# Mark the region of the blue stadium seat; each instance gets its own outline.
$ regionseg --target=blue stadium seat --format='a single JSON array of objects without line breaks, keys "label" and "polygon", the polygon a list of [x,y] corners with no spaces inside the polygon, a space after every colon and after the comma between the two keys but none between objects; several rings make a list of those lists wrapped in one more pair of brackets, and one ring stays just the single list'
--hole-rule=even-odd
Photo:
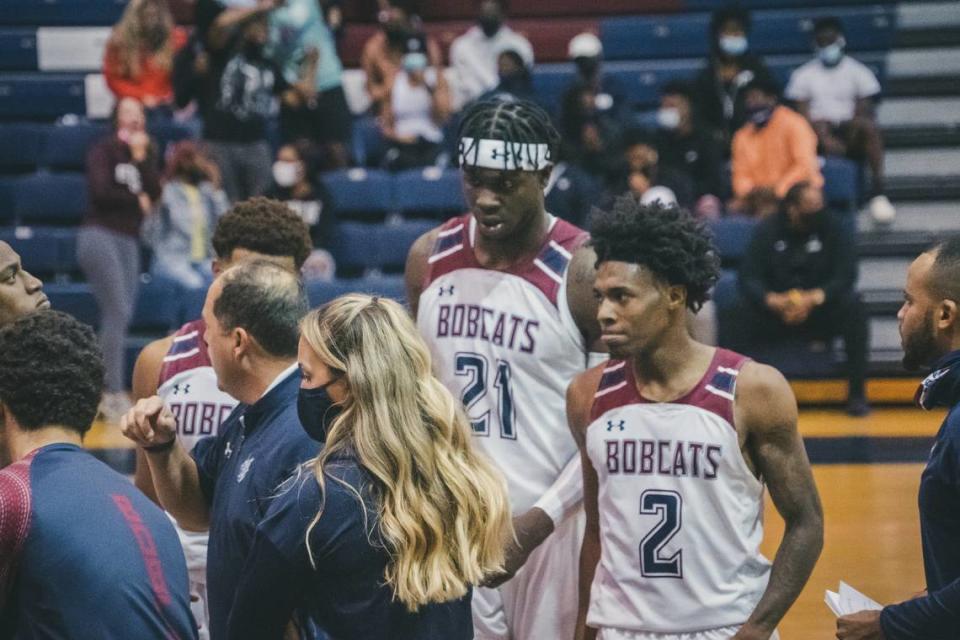
[{"label": "blue stadium seat", "polygon": [[17,180],[13,189],[14,209],[16,217],[20,224],[33,225],[64,225],[79,224],[88,208],[86,177],[79,173],[63,173],[59,174],[37,173]]},{"label": "blue stadium seat", "polygon": [[179,327],[181,323],[182,288],[175,281],[159,278],[153,278],[148,281],[139,283],[137,299],[134,312],[130,325],[130,332],[147,332],[167,334]]},{"label": "blue stadium seat", "polygon": [[358,292],[390,298],[402,304],[406,301],[405,286],[402,276],[380,276],[367,278],[349,279],[338,279],[331,282],[311,281],[306,283],[307,292],[311,307],[317,307],[345,294]]},{"label": "blue stadium seat", "polygon": [[649,58],[698,57],[708,54],[709,42],[706,36],[709,26],[710,16],[706,14],[683,14],[664,16],[638,16],[607,18],[600,21],[600,35],[604,50],[604,57],[609,60],[632,60]]},{"label": "blue stadium seat", "polygon": [[8,243],[20,256],[24,268],[33,274],[46,280],[68,275],[77,271],[75,252],[75,230],[67,228],[35,227],[19,227],[0,230],[0,239]]},{"label": "blue stadium seat", "polygon": [[35,170],[39,165],[47,133],[50,128],[43,125],[27,123],[0,124],[0,173],[6,174],[30,172]]},{"label": "blue stadium seat", "polygon": [[14,189],[17,179],[13,177],[8,177],[0,176],[0,225],[6,225],[15,223],[14,198],[13,200]]},{"label": "blue stadium seat", "polygon": [[426,221],[416,221],[397,224],[388,224],[341,223],[336,228],[336,239],[332,249],[339,273],[350,276],[376,270],[389,273],[402,271],[410,248],[416,239],[434,227],[433,223]]},{"label": "blue stadium seat", "polygon": [[823,159],[822,172],[825,180],[824,192],[827,202],[834,206],[854,211],[858,206],[860,199],[860,169],[857,163],[848,159],[834,156],[828,156]]},{"label": "blue stadium seat", "polygon": [[36,70],[38,65],[36,28],[1,28],[0,33],[0,70],[25,71]]},{"label": "blue stadium seat", "polygon": [[455,169],[442,170],[436,167],[429,167],[422,169],[415,169],[398,173],[395,177],[394,188],[397,210],[408,215],[423,214],[434,216],[462,212],[466,209],[460,172]]},{"label": "blue stadium seat", "polygon": [[[690,80],[703,65],[700,59],[617,62],[607,63],[604,67],[605,73],[618,79],[626,94],[627,99],[637,107],[652,107],[658,105],[660,88],[666,83],[675,80]],[[572,63],[538,65],[533,74],[533,82],[536,93],[541,103],[554,106],[558,109],[565,91],[575,78],[575,70]]]},{"label": "blue stadium seat", "polygon": [[325,173],[321,177],[330,193],[337,216],[367,216],[386,213],[395,209],[393,201],[392,176],[381,170],[353,168]]},{"label": "blue stadium seat", "polygon": [[753,24],[750,36],[752,50],[759,53],[811,52],[811,45],[813,20],[821,16],[834,16],[840,19],[844,27],[848,50],[853,51],[887,50],[891,48],[896,27],[896,9],[893,4],[864,6],[864,7],[780,10],[758,11],[752,14]]},{"label": "blue stadium seat", "polygon": [[368,116],[354,118],[352,130],[352,148],[354,160],[358,166],[375,167],[380,165],[387,148],[386,142],[374,117]]},{"label": "blue stadium seat", "polygon": [[744,256],[757,223],[757,220],[743,216],[729,216],[710,223],[710,228],[713,235],[714,244],[725,267],[738,265]]},{"label": "blue stadium seat", "polygon": [[[80,114],[86,113],[84,74],[52,74],[8,73],[0,75],[0,119],[50,120],[66,113]],[[3,13],[7,12],[5,7]]]},{"label": "blue stadium seat", "polygon": [[[812,26],[814,18],[824,15],[833,15],[841,19],[845,27],[849,51],[888,50],[892,44],[895,27],[895,8],[891,5],[873,5],[860,7],[820,9],[775,9],[756,11],[752,14],[751,51],[763,54],[773,53],[810,52]],[[701,58],[709,54],[710,40],[708,36],[710,16],[706,13],[689,13],[680,15],[611,17],[601,20],[600,28],[605,58],[612,60],[629,60],[676,57]]]},{"label": "blue stadium seat", "polygon": [[83,322],[95,327],[99,325],[99,310],[95,299],[88,283],[50,283],[45,286],[44,290],[49,298],[53,308],[70,314]]},{"label": "blue stadium seat", "polygon": [[3,11],[0,11],[0,24],[11,25],[64,25],[68,26],[79,25],[112,25],[118,21],[126,3],[124,0],[3,0]]},{"label": "blue stadium seat", "polygon": [[86,122],[81,124],[50,127],[42,159],[43,164],[51,169],[81,171],[85,170],[85,161],[87,152],[91,146],[110,132],[109,126],[102,123],[92,123]]}]

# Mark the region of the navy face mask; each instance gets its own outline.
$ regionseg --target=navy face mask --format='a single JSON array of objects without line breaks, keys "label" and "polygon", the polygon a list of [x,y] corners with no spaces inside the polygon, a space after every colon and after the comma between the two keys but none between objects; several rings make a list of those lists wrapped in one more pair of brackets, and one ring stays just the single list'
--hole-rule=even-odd
[{"label": "navy face mask", "polygon": [[300,388],[297,401],[298,414],[302,427],[309,437],[319,442],[325,442],[329,427],[342,411],[342,407],[334,403],[326,389],[332,382],[321,387],[310,389]]}]

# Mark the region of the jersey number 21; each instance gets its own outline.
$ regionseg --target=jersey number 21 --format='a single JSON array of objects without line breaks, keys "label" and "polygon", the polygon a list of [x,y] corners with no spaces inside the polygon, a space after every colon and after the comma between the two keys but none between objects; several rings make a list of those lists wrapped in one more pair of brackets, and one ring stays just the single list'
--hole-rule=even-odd
[{"label": "jersey number 21", "polygon": [[[502,438],[516,439],[515,420],[515,410],[511,385],[512,378],[510,364],[503,360],[496,360],[496,369],[492,371],[485,356],[470,352],[458,352],[455,356],[455,371],[457,376],[470,377],[462,392],[461,399],[469,417],[475,435],[489,435],[491,417],[489,408],[479,415],[475,414],[492,386],[497,396],[497,418],[500,424],[500,434]],[[492,374],[492,385],[487,377]]]}]

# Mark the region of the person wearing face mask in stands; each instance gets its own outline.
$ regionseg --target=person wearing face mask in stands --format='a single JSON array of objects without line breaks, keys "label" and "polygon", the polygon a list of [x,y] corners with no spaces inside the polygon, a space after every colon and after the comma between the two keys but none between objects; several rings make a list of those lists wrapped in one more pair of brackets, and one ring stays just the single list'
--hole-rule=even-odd
[{"label": "person wearing face mask in stands", "polygon": [[284,145],[278,150],[277,158],[272,167],[273,182],[264,195],[268,198],[281,201],[298,215],[309,226],[314,248],[301,269],[305,279],[331,280],[335,272],[335,261],[328,250],[334,234],[334,218],[330,194],[321,181],[316,178],[317,152],[309,143],[302,141],[297,143]]},{"label": "person wearing face mask in stands", "polygon": [[565,140],[570,143],[571,151],[576,163],[593,176],[603,176],[609,174],[616,164],[621,147],[619,141],[625,127],[629,107],[624,88],[616,78],[604,73],[602,68],[603,50],[600,39],[592,33],[581,33],[571,40],[568,47],[568,56],[576,66],[577,76],[565,92],[561,106],[560,128]]},{"label": "person wearing face mask in stands", "polygon": [[849,385],[847,411],[852,416],[865,416],[869,411],[865,391],[869,327],[866,309],[856,290],[857,264],[854,235],[833,212],[825,209],[822,190],[805,182],[799,182],[786,193],[780,210],[757,225],[740,268],[739,277],[740,290],[748,304],[741,312],[740,322],[750,328],[752,344],[775,345],[792,336],[811,341],[824,341],[836,336],[843,337]]},{"label": "person wearing face mask in stands", "polygon": [[521,58],[521,67],[528,69],[534,65],[534,54],[531,44],[527,39],[504,24],[507,0],[484,0],[480,5],[480,14],[477,24],[453,41],[450,51],[451,64],[457,76],[458,86],[461,102],[465,104],[496,87],[503,76],[499,58],[502,53],[509,50],[514,52]]},{"label": "person wearing face mask in stands", "polygon": [[426,54],[426,41],[421,38],[409,38],[405,46],[405,52],[402,62],[403,67],[394,80],[389,100],[382,108],[380,118],[381,131],[389,146],[384,162],[388,169],[397,171],[436,164],[443,148],[443,126],[448,120],[452,112],[450,92],[441,68],[437,67],[428,68],[428,58]]},{"label": "person wearing face mask in stands", "polygon": [[526,65],[520,53],[512,50],[505,50],[498,56],[497,63],[499,82],[496,87],[485,92],[476,100],[480,102],[492,99],[513,100],[525,100],[537,102],[537,98],[533,86],[530,68]]},{"label": "person wearing face mask in stands", "polygon": [[211,234],[218,220],[230,206],[227,196],[219,186],[219,172],[215,164],[192,141],[183,141],[174,146],[167,170],[167,181],[163,189],[160,210],[146,220],[141,235],[154,252],[151,271],[154,275],[172,279],[189,289],[200,289],[206,287],[212,279],[211,260],[213,256]]},{"label": "person wearing face mask in stands", "polygon": [[895,215],[895,209],[885,195],[883,169],[884,149],[882,137],[876,121],[875,103],[881,92],[881,87],[875,75],[868,67],[846,54],[846,42],[841,22],[836,17],[823,17],[814,22],[814,43],[816,57],[794,71],[786,89],[786,97],[793,101],[799,111],[809,119],[817,134],[821,150],[826,154],[845,156],[869,165],[872,181],[872,196],[868,210],[876,222],[889,223]]},{"label": "person wearing face mask in stands", "polygon": [[698,216],[715,217],[722,212],[722,200],[725,194],[723,171],[723,148],[715,133],[695,122],[690,88],[683,82],[670,82],[661,89],[660,107],[657,113],[658,131],[655,140],[660,165],[663,169],[684,175],[693,187],[693,210]]},{"label": "person wearing face mask in stands", "polygon": [[796,183],[805,182],[818,189],[824,184],[817,155],[817,140],[815,132],[805,118],[787,107],[779,104],[776,85],[756,78],[744,88],[744,103],[749,122],[735,134],[732,146],[732,167],[733,199],[730,207],[745,214],[763,217],[776,211],[780,200]]},{"label": "person wearing face mask in stands", "polygon": [[711,53],[707,62],[694,81],[693,94],[700,121],[705,125],[721,132],[723,141],[729,142],[735,133],[746,121],[743,102],[744,94],[743,89],[751,81],[756,79],[776,85],[774,78],[761,58],[749,52],[749,39],[750,21],[749,14],[735,6],[717,10],[713,15],[710,23]]},{"label": "person wearing face mask in stands", "polygon": [[442,68],[442,52],[437,42],[431,37],[423,36],[421,20],[416,13],[416,0],[383,0],[384,8],[377,14],[381,29],[365,43],[361,58],[361,65],[366,77],[366,88],[372,103],[373,113],[379,113],[385,105],[389,104],[394,81],[403,67],[403,59],[409,48],[409,39],[422,39],[425,43],[425,47],[422,51],[426,54],[429,66],[437,69]]}]

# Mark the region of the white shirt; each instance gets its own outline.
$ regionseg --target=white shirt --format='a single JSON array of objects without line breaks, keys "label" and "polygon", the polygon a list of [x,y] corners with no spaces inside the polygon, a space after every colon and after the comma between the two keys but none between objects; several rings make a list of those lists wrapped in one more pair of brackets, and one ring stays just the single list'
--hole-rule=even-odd
[{"label": "white shirt", "polygon": [[463,103],[470,101],[488,90],[495,88],[499,82],[497,59],[502,52],[512,50],[517,52],[528,67],[533,67],[534,55],[530,42],[524,37],[506,26],[502,26],[492,38],[487,38],[479,26],[474,26],[465,33],[454,40],[451,46],[450,55],[451,64],[458,78],[458,85]]},{"label": "white shirt", "polygon": [[834,123],[848,122],[854,118],[857,100],[877,95],[882,89],[872,70],[846,54],[835,67],[827,67],[818,59],[811,60],[794,71],[785,92],[786,97],[792,100],[810,102],[810,119],[814,121],[828,121]]},{"label": "white shirt", "polygon": [[424,84],[413,85],[406,71],[401,70],[397,75],[392,89],[391,102],[394,119],[394,129],[399,137],[421,137],[436,144],[443,140],[443,132],[433,119],[433,102],[432,89],[435,85],[435,75],[430,68],[425,73]]}]

